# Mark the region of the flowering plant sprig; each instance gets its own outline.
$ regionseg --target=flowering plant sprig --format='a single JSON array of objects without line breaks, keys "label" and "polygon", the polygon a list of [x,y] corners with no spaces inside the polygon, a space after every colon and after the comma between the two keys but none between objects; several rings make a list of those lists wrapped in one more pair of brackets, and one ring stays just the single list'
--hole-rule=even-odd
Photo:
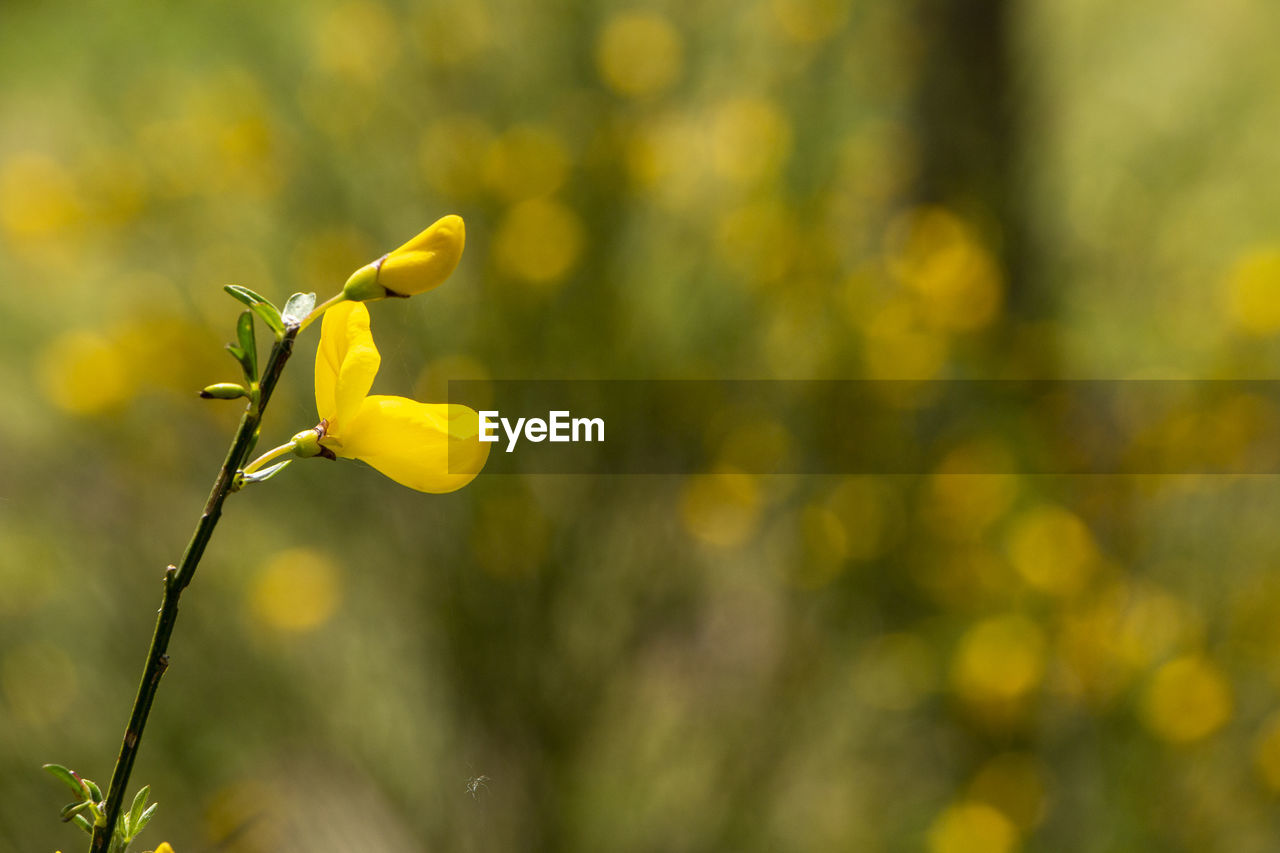
[{"label": "flowering plant sprig", "polygon": [[[315,293],[295,293],[281,309],[256,292],[233,284],[224,289],[247,307],[237,318],[235,341],[226,347],[241,368],[242,381],[210,384],[200,394],[207,399],[246,399],[245,409],[191,538],[179,562],[164,571],[162,605],[121,747],[105,796],[98,784],[58,764],[45,765],[47,770],[71,789],[76,799],[62,810],[63,822],[72,822],[91,835],[90,853],[124,853],[156,812],[156,804],[147,805],[150,789],[146,786],[136,794],[128,811],[123,810],[125,793],[159,683],[170,662],[166,651],[177,617],[179,599],[194,575],[230,495],[279,474],[292,460],[267,465],[282,456],[360,459],[395,480],[423,492],[451,492],[469,483],[484,465],[488,448],[476,437],[477,417],[472,410],[459,406],[422,403],[400,397],[372,396],[368,393],[381,361],[369,330],[369,316],[363,302],[422,293],[441,284],[458,265],[466,235],[461,217],[447,215],[399,248],[355,272],[340,292],[317,307]],[[258,439],[263,416],[299,334],[320,317],[324,317],[316,366],[315,389],[320,423],[246,465]],[[259,363],[255,320],[266,324],[274,338],[266,362]],[[156,852],[173,853],[166,842]]]}]

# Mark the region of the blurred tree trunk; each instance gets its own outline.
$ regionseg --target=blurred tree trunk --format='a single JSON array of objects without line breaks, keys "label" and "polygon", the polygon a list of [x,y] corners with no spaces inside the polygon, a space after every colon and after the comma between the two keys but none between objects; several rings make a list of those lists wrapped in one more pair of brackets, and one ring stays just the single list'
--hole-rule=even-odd
[{"label": "blurred tree trunk", "polygon": [[915,108],[922,158],[915,194],[917,202],[943,204],[983,229],[1006,273],[1006,303],[1010,322],[1043,319],[1049,307],[1036,287],[1026,217],[1023,140],[1020,101],[1023,77],[1015,66],[1012,21],[1015,4],[1009,0],[917,0],[917,31],[921,38],[921,66]]}]

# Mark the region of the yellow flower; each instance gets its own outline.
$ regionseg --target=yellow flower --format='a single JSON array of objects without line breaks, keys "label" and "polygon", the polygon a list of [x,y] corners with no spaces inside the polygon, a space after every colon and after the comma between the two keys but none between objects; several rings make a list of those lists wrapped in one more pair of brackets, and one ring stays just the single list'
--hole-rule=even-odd
[{"label": "yellow flower", "polygon": [[344,285],[343,294],[349,301],[366,301],[388,297],[406,297],[422,293],[438,286],[453,272],[459,262],[465,243],[465,227],[461,217],[452,214],[443,217],[405,244],[355,272]]},{"label": "yellow flower", "polygon": [[[370,332],[368,311],[362,303],[344,302],[329,309],[324,315],[315,371],[315,394],[321,425],[316,432],[299,434],[302,455],[322,454],[361,460],[397,482],[423,492],[447,493],[465,486],[478,474],[487,459],[489,444],[478,441],[478,414],[466,406],[451,404],[427,404],[396,396],[367,395],[381,362]],[[318,446],[307,452],[307,437]]]},{"label": "yellow flower", "polygon": [[163,842],[153,853],[174,853],[173,849],[168,842]]}]

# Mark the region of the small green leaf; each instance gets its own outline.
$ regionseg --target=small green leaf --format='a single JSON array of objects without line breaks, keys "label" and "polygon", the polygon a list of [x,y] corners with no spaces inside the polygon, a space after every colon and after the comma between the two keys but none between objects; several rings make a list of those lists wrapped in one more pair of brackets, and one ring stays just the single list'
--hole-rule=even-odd
[{"label": "small green leaf", "polygon": [[252,310],[278,335],[284,334],[284,325],[281,319],[279,311],[274,305],[263,303],[252,306]]},{"label": "small green leaf", "polygon": [[137,821],[135,821],[132,830],[134,838],[141,833],[154,815],[158,807],[158,803],[153,803],[141,813]]},{"label": "small green leaf", "polygon": [[250,308],[276,333],[282,333],[284,329],[279,310],[269,300],[257,293],[247,288],[237,285],[227,285],[223,289],[232,296]]},{"label": "small green leaf", "polygon": [[84,783],[88,787],[94,802],[99,803],[103,801],[104,799],[102,792],[98,785],[90,779],[83,779]]},{"label": "small green leaf", "polygon": [[132,830],[128,833],[132,836],[137,834],[139,830],[138,825],[146,805],[146,801],[150,792],[149,785],[141,788],[137,793],[133,801],[127,817],[128,825]]},{"label": "small green leaf", "polygon": [[254,381],[255,377],[251,376],[253,365],[249,360],[249,356],[247,352],[240,347],[234,344],[227,344],[226,348],[230,353],[238,362],[249,381]]},{"label": "small green leaf", "polygon": [[93,826],[87,818],[82,814],[77,814],[72,818],[73,822],[87,833],[91,835],[93,834]]},{"label": "small green leaf", "polygon": [[300,325],[315,307],[316,299],[316,293],[295,293],[288,300],[282,312],[281,318],[285,325],[290,327]]},{"label": "small green leaf", "polygon": [[246,354],[249,366],[247,375],[251,381],[256,381],[258,377],[258,366],[256,341],[254,332],[253,313],[249,311],[245,311],[240,314],[237,324],[237,336],[239,348]]},{"label": "small green leaf", "polygon": [[64,766],[57,764],[46,764],[42,767],[56,778],[60,780],[70,788],[77,797],[83,797],[84,791],[79,780],[73,772]]},{"label": "small green leaf", "polygon": [[250,307],[255,304],[271,304],[267,298],[248,288],[240,285],[225,285],[224,290],[234,298],[240,301]]},{"label": "small green leaf", "polygon": [[63,807],[60,813],[63,822],[68,822],[72,820],[74,815],[92,806],[92,802],[88,800],[84,800],[79,802],[69,804]]}]

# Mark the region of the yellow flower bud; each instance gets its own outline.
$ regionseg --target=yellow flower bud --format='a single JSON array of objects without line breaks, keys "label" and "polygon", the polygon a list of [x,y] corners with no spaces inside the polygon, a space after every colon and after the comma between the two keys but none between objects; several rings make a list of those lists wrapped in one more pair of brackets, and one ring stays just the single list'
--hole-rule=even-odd
[{"label": "yellow flower bud", "polygon": [[451,274],[459,262],[465,243],[465,227],[461,217],[453,214],[443,217],[408,242],[388,254],[356,271],[346,283],[342,292],[347,300],[360,302],[389,297],[406,297],[422,293],[438,286]]}]

